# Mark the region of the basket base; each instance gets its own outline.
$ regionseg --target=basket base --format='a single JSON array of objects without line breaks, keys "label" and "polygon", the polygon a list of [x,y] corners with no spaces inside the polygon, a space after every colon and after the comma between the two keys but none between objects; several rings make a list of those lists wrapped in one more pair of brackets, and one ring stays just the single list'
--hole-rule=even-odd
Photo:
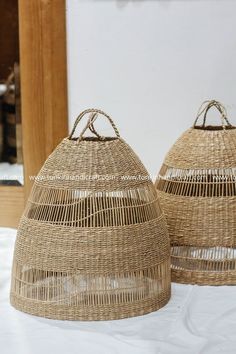
[{"label": "basket base", "polygon": [[202,271],[181,269],[177,269],[172,267],[171,270],[171,278],[172,282],[180,283],[185,284],[209,285],[213,286],[232,285],[236,285],[236,270],[232,271],[221,271],[223,272],[215,271]]},{"label": "basket base", "polygon": [[158,296],[139,301],[134,301],[133,303],[119,304],[112,304],[100,306],[94,306],[82,307],[51,304],[30,299],[26,299],[11,293],[10,298],[11,305],[16,308],[16,309],[36,316],[59,320],[76,320],[87,321],[110,320],[115,320],[143,315],[157,310],[166,305],[170,298],[171,291],[170,286],[166,291],[162,291]]},{"label": "basket base", "polygon": [[209,247],[183,246],[171,246],[171,273],[172,281],[187,284],[210,285],[232,285],[236,284],[236,250],[231,247],[219,247],[221,246]]}]

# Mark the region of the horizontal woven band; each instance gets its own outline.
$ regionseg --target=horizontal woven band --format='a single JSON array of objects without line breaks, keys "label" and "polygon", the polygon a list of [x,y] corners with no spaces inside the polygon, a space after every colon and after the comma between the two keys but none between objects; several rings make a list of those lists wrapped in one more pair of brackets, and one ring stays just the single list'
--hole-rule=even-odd
[{"label": "horizontal woven band", "polygon": [[129,225],[124,227],[94,228],[69,228],[61,226],[49,225],[22,217],[15,248],[15,260],[20,264],[29,266],[38,269],[50,271],[67,271],[79,269],[86,273],[95,274],[125,271],[134,271],[161,263],[169,256],[169,242],[166,236],[167,232],[164,216],[163,215],[158,218],[142,224]]}]

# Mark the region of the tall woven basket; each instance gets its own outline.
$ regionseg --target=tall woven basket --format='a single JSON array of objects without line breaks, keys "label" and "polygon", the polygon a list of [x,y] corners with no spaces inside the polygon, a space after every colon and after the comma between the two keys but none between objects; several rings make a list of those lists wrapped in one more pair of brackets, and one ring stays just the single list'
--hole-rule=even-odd
[{"label": "tall woven basket", "polygon": [[[166,223],[158,202],[155,187],[147,176],[147,171],[133,151],[120,136],[111,118],[102,111],[93,109],[82,112],[76,121],[71,135],[63,140],[49,157],[42,168],[35,182],[25,210],[20,222],[15,248],[12,276],[11,293],[11,304],[18,309],[36,315],[56,319],[79,320],[109,320],[141,315],[154,311],[166,304],[170,296],[170,249]],[[98,134],[93,124],[99,114],[104,116],[111,122],[117,137],[103,137]],[[89,119],[79,138],[73,138],[76,126],[86,113],[90,113]],[[85,137],[85,133],[89,128],[95,137]]]},{"label": "tall woven basket", "polygon": [[[156,186],[162,207],[166,216],[167,220],[171,243],[171,258],[172,278],[174,282],[213,285],[236,284],[236,128],[230,124],[226,116],[226,110],[218,101],[205,101],[200,109],[193,127],[184,132],[170,150],[165,159],[156,182]],[[219,126],[206,126],[206,118],[209,110],[214,107],[219,111],[223,124]],[[203,121],[202,125],[197,125],[197,121],[203,115]]]}]

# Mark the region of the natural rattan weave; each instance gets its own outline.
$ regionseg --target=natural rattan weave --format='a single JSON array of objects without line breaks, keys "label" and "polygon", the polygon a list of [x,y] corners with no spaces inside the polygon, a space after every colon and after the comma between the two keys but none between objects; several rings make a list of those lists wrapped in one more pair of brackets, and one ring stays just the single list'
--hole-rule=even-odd
[{"label": "natural rattan weave", "polygon": [[[156,182],[159,198],[167,220],[171,243],[171,258],[172,278],[174,282],[213,285],[236,284],[236,129],[227,121],[225,108],[218,101],[206,101],[200,110],[193,127],[184,132],[171,149],[167,155]],[[207,113],[213,106],[221,113],[222,126],[205,126]],[[203,125],[196,125],[198,118],[204,114]]]},{"label": "natural rattan weave", "polygon": [[[141,315],[158,309],[168,302],[170,295],[170,249],[166,223],[158,202],[155,188],[148,176],[146,169],[132,150],[121,138],[111,118],[101,111],[92,109],[81,113],[70,136],[61,142],[45,163],[36,179],[25,210],[20,222],[15,248],[12,276],[11,295],[11,303],[18,309],[32,314],[56,319],[79,320],[109,320]],[[105,138],[99,135],[93,125],[99,113],[109,119],[116,133],[116,137]],[[81,119],[86,113],[91,113],[87,123],[79,138],[73,138],[74,130]],[[96,137],[85,137],[84,133],[88,128]]]}]

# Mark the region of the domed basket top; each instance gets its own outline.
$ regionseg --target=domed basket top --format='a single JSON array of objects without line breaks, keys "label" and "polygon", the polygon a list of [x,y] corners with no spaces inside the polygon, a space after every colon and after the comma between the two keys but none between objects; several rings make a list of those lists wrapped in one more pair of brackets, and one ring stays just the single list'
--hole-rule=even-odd
[{"label": "domed basket top", "polygon": [[[172,147],[165,158],[164,164],[170,167],[182,169],[201,169],[232,168],[236,168],[236,156],[235,152],[236,144],[236,131],[235,127],[231,125],[225,115],[226,113],[225,108],[216,101],[205,101],[203,110],[200,108],[199,113],[194,123],[193,127],[184,132]],[[222,125],[218,126],[206,126],[206,119],[208,111],[213,107],[217,108],[221,114]],[[197,125],[198,118],[204,113],[204,117],[202,125]]]},{"label": "domed basket top", "polygon": [[[184,133],[171,148],[165,159],[156,182],[156,186],[162,207],[166,216],[171,242],[172,279],[177,282],[219,285],[236,283],[236,197],[236,128],[229,123],[224,106],[216,100],[203,102],[193,126]],[[206,126],[207,113],[211,108],[216,108],[219,112],[223,123],[219,126]],[[203,115],[203,121],[202,125],[197,125],[197,121]]]},{"label": "domed basket top", "polygon": [[[48,187],[68,188],[79,187],[80,190],[122,190],[146,183],[149,178],[147,171],[137,156],[125,141],[121,139],[118,131],[110,117],[103,112],[112,124],[116,134],[116,137],[103,137],[98,134],[94,128],[93,123],[97,116],[102,111],[96,110],[89,119],[87,124],[78,138],[72,138],[77,125],[85,114],[91,111],[87,110],[80,114],[76,121],[72,132],[68,138],[63,139],[54,152],[49,157],[45,163],[38,176],[36,183]],[[88,128],[96,137],[84,137],[84,133]]]},{"label": "domed basket top", "polygon": [[[158,309],[168,301],[170,294],[170,275],[169,268],[170,260],[168,235],[165,220],[157,199],[156,191],[144,167],[132,149],[120,138],[119,133],[111,118],[105,112],[93,109],[82,112],[77,120],[70,136],[62,141],[46,161],[35,181],[25,210],[20,222],[15,248],[12,276],[11,302],[16,308],[29,313],[50,318],[79,320],[89,320],[114,319],[140,315]],[[100,113],[104,115],[111,123],[116,133],[116,137],[103,137],[95,130],[94,123]],[[84,115],[90,113],[90,118],[78,138],[73,138],[75,128]],[[84,137],[86,130],[90,130],[95,137]]]}]

